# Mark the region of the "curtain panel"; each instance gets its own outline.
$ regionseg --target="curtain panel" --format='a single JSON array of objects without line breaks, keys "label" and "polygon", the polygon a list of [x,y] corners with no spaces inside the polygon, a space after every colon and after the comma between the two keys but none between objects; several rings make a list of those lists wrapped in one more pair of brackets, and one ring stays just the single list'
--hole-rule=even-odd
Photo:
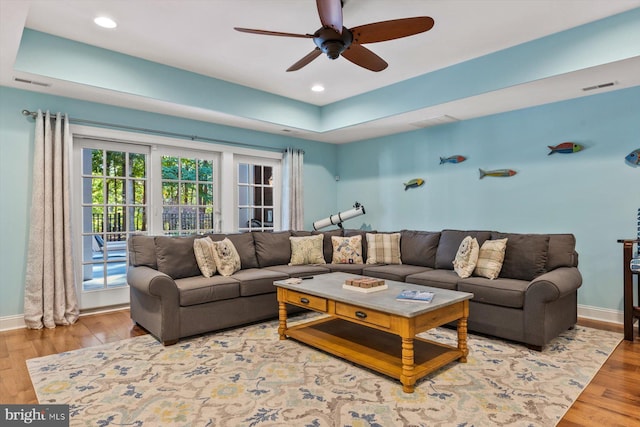
[{"label": "curtain panel", "polygon": [[283,229],[288,230],[304,230],[304,206],[303,181],[304,151],[299,149],[287,148],[284,154],[283,180],[283,212],[282,217],[283,221]]},{"label": "curtain panel", "polygon": [[[33,181],[24,305],[24,319],[28,328],[37,329],[44,327],[53,328],[57,325],[67,325],[75,323],[79,314],[79,309],[75,286],[72,253],[70,187],[70,150],[72,138],[67,118],[58,113],[53,120],[47,110],[45,117],[39,109],[36,117],[33,165]],[[52,120],[56,125],[52,133]]]}]

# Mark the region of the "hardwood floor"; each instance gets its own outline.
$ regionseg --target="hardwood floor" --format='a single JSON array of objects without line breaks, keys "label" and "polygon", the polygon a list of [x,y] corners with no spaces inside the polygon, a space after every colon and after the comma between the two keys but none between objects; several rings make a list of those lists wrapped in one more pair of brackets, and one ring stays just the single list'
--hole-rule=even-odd
[{"label": "hardwood floor", "polygon": [[[23,329],[0,332],[0,404],[26,404],[37,403],[25,362],[28,359],[116,341],[127,338],[147,334],[144,330],[132,324],[128,309],[107,313],[83,316],[72,326],[52,329],[34,330]],[[623,341],[617,348],[557,426],[563,427],[584,426],[623,426],[640,425],[640,337],[633,342]],[[579,325],[622,332],[622,326],[579,319]]]}]

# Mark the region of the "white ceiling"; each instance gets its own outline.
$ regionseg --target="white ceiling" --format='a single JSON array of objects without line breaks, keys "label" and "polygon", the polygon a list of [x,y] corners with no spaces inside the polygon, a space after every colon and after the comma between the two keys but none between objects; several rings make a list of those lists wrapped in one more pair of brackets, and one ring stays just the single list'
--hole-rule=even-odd
[{"label": "white ceiling", "polygon": [[[282,125],[256,121],[211,111],[82,86],[71,82],[56,81],[48,88],[28,86],[14,81],[14,77],[37,78],[12,70],[21,35],[24,27],[138,57],[320,106],[325,105],[477,57],[638,7],[640,0],[348,0],[344,2],[344,26],[351,27],[384,20],[416,16],[432,16],[436,23],[431,31],[402,39],[366,45],[390,64],[386,70],[376,73],[361,68],[341,58],[331,61],[323,55],[301,70],[287,73],[287,68],[315,47],[312,40],[247,34],[234,31],[235,26],[304,34],[314,32],[320,25],[314,0],[40,0],[36,1],[0,0],[0,84],[20,88],[269,132],[282,133]],[[534,99],[539,104],[588,95],[577,88],[607,81],[617,81],[611,90],[640,85],[640,62],[636,58],[547,79],[375,121],[322,133],[293,130],[289,135],[326,142],[341,143],[416,129],[412,123],[445,114],[464,119],[531,106]],[[101,13],[118,21],[118,29],[106,30],[93,25],[93,18]],[[310,91],[310,86],[321,82],[327,90],[319,94]]]}]

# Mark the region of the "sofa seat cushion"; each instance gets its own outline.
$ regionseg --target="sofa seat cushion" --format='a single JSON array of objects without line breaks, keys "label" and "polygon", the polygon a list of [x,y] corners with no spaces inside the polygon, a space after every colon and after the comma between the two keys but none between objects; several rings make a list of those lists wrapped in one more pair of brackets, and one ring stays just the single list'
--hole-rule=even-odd
[{"label": "sofa seat cushion", "polygon": [[362,275],[363,271],[364,264],[335,264],[331,263],[324,266],[332,272],[344,272],[353,274]]},{"label": "sofa seat cushion", "polygon": [[274,281],[288,278],[287,274],[266,269],[246,269],[234,273],[233,278],[240,282],[240,296],[249,296],[276,292],[276,287],[272,285]]},{"label": "sofa seat cushion", "polygon": [[420,285],[452,290],[457,290],[457,284],[460,278],[454,270],[430,270],[407,276],[405,282],[410,283],[418,284]]},{"label": "sofa seat cushion", "polygon": [[201,275],[174,280],[179,290],[179,306],[189,306],[222,300],[237,298],[240,296],[240,283],[233,278],[217,275],[208,278]]},{"label": "sofa seat cushion", "polygon": [[458,291],[474,293],[473,301],[500,306],[515,308],[522,308],[524,305],[525,295],[529,282],[524,280],[502,278],[494,279],[490,279],[479,277],[470,277],[472,278],[460,279],[458,283]]},{"label": "sofa seat cushion", "polygon": [[314,264],[307,264],[303,265],[282,265],[266,267],[265,270],[269,270],[292,277],[299,277],[312,275],[319,274],[329,273],[330,271],[327,267],[328,265],[324,264],[320,265]]},{"label": "sofa seat cushion", "polygon": [[367,276],[390,280],[404,282],[407,276],[429,270],[431,270],[427,267],[417,266],[405,264],[391,264],[387,265],[364,265],[362,275]]}]

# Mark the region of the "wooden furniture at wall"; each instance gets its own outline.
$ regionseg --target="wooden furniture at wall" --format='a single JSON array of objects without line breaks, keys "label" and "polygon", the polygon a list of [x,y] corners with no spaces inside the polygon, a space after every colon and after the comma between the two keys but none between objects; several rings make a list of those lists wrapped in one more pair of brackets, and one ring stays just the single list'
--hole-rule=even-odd
[{"label": "wooden furniture at wall", "polygon": [[[623,269],[624,299],[624,339],[630,341],[634,341],[633,323],[636,318],[640,319],[640,306],[636,306],[633,301],[635,301],[633,287],[634,275],[637,279],[640,274],[631,270],[630,264],[633,257],[633,247],[640,243],[640,239],[630,240],[624,240],[622,239],[617,242],[623,244]],[[640,281],[637,282],[637,291],[638,297],[640,300]]]}]

